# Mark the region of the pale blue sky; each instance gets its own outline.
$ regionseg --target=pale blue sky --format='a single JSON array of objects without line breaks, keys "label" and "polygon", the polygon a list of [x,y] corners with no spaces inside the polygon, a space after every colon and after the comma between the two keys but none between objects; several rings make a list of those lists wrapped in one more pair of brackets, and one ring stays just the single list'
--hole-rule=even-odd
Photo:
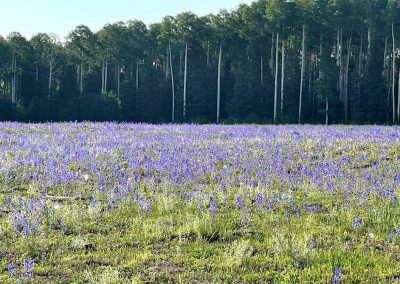
[{"label": "pale blue sky", "polygon": [[138,19],[143,21],[147,24],[158,22],[166,15],[175,15],[180,12],[187,11],[191,11],[199,15],[206,15],[210,13],[215,13],[224,8],[230,10],[235,8],[241,3],[245,3],[249,4],[253,0],[106,0],[7,0],[2,0],[1,6],[0,25],[0,33],[3,37],[7,36],[10,32],[17,31],[28,38],[39,32],[54,33],[58,35],[62,41],[65,36],[79,24],[84,24],[90,27],[94,31],[99,30],[104,24],[115,22],[120,20],[125,21],[131,19]]}]

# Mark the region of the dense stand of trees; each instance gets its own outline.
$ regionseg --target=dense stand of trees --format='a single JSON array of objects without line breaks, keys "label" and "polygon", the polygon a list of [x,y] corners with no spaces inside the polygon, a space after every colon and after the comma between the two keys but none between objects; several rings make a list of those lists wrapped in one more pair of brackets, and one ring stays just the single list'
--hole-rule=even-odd
[{"label": "dense stand of trees", "polygon": [[166,17],[161,22],[148,26],[137,20],[107,24],[96,34],[84,25],[76,27],[62,44],[54,35],[40,33],[28,40],[18,33],[12,33],[5,38],[0,36],[0,120],[42,121],[95,120],[113,120],[153,122],[195,122],[200,123],[219,122],[318,123],[399,123],[400,116],[400,0],[257,0],[250,5],[242,5],[230,12],[223,10],[216,15],[200,17],[188,12]]}]

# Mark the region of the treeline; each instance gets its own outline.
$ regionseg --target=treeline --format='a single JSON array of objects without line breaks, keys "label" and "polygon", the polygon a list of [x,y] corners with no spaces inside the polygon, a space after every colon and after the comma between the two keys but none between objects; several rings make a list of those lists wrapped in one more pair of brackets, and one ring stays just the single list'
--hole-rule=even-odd
[{"label": "treeline", "polygon": [[76,27],[62,44],[55,35],[39,33],[28,40],[16,32],[0,39],[0,120],[39,121],[111,120],[141,122],[187,122],[204,123],[215,122],[238,123],[364,123],[394,124],[400,121],[400,0],[258,0],[249,5],[241,5],[234,11],[221,10],[218,14],[200,17],[188,12],[166,17],[161,22],[148,26],[137,20],[108,24],[96,33],[83,25]]}]

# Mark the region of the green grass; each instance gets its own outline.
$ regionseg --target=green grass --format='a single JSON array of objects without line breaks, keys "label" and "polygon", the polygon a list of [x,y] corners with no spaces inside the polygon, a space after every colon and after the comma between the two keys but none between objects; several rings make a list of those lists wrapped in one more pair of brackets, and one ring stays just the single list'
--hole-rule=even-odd
[{"label": "green grass", "polygon": [[[359,207],[352,205],[347,210],[340,206],[343,201],[340,195],[328,195],[313,191],[308,200],[323,204],[316,214],[304,211],[297,218],[293,211],[288,221],[284,214],[287,209],[283,205],[272,210],[259,210],[255,207],[244,212],[237,208],[230,207],[222,208],[215,214],[207,212],[199,213],[193,205],[189,206],[173,195],[169,201],[156,203],[151,213],[140,210],[128,202],[106,212],[88,207],[82,200],[48,204],[58,212],[47,218],[38,234],[29,237],[17,236],[8,216],[0,218],[1,283],[15,283],[7,275],[7,265],[12,261],[19,263],[28,258],[34,259],[36,263],[34,276],[29,283],[267,283],[330,283],[335,268],[342,267],[343,283],[394,283],[400,280],[400,243],[398,239],[388,242],[388,236],[400,219],[399,207],[386,201],[375,199]],[[357,229],[353,229],[353,220],[362,213],[364,223]],[[294,200],[302,200],[304,192],[293,192]],[[57,218],[64,220],[64,227],[57,226]],[[313,241],[318,245],[313,249],[308,245]]]}]

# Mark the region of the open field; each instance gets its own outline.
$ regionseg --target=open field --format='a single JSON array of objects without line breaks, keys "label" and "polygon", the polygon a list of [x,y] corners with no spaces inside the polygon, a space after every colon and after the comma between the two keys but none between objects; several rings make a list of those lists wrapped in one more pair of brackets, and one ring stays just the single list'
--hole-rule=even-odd
[{"label": "open field", "polygon": [[162,126],[119,124],[30,124],[0,123],[0,283],[88,283],[399,283],[400,276],[400,129],[392,127],[252,126]]}]

